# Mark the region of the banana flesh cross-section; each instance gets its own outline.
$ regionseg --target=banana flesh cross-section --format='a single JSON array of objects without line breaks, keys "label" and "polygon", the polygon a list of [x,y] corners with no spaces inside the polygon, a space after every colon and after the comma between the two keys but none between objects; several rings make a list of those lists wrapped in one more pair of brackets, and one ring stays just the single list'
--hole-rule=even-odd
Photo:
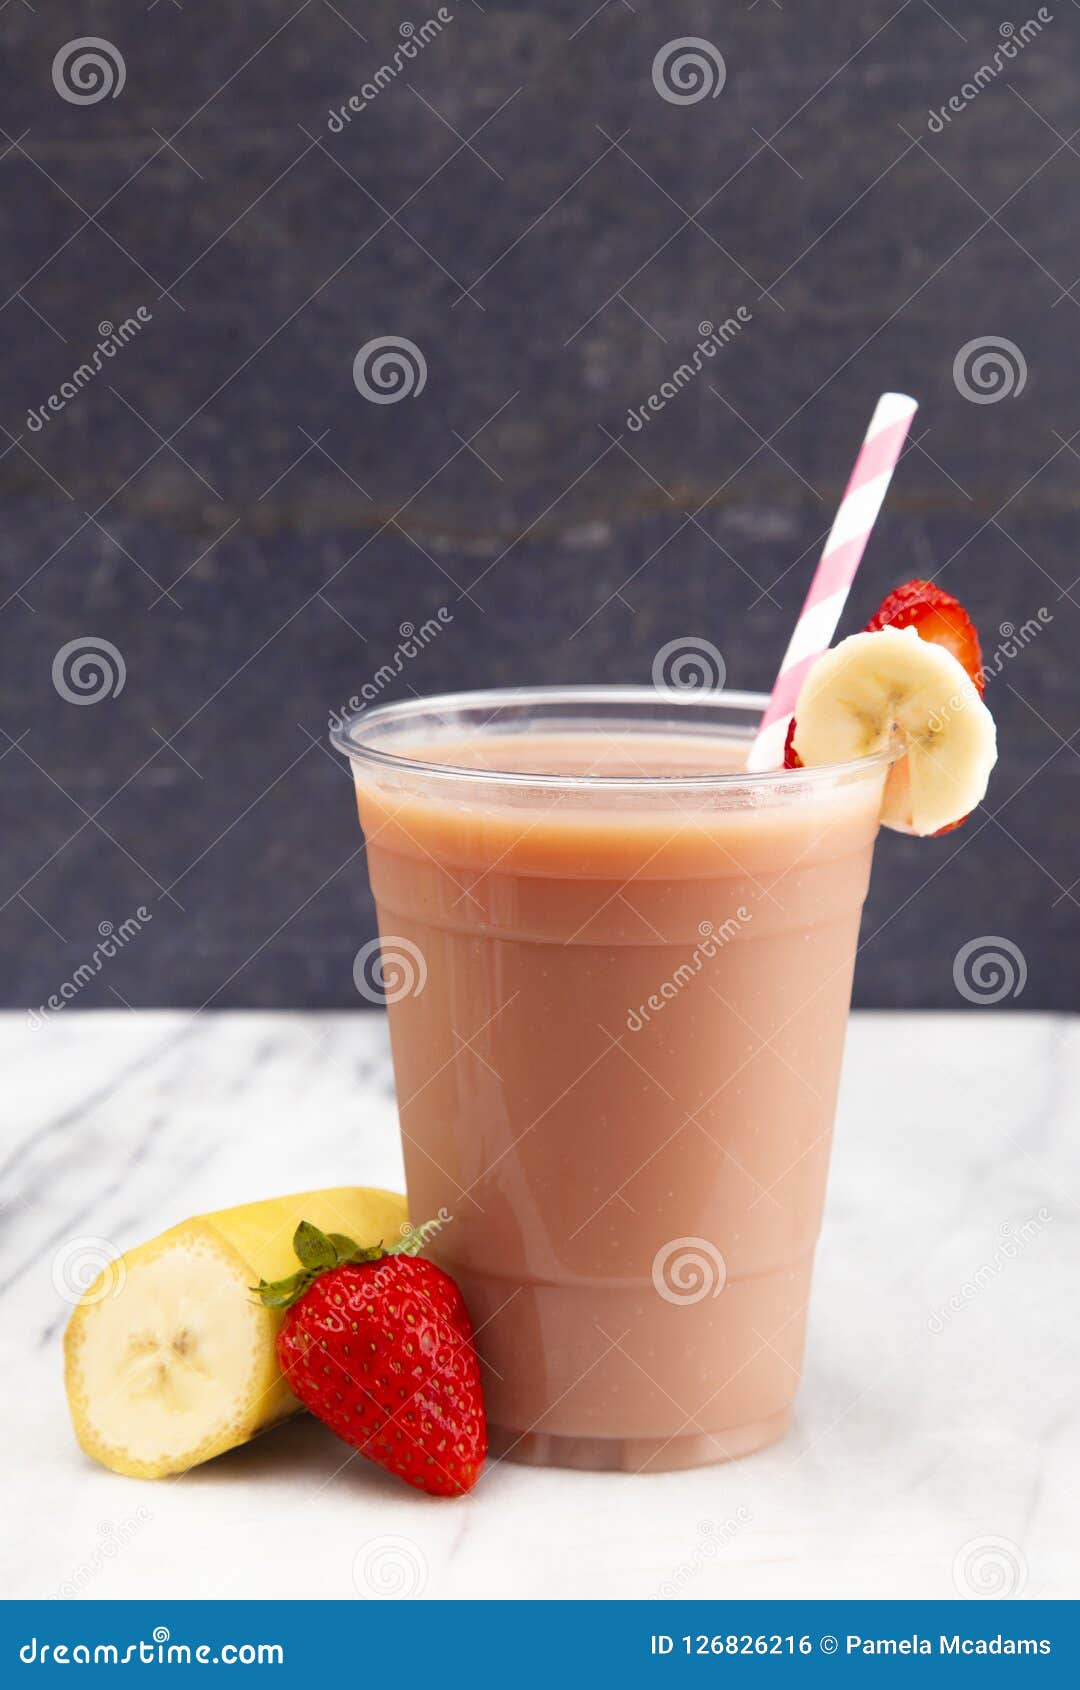
[{"label": "banana flesh cross-section", "polygon": [[251,1291],[260,1279],[276,1281],[297,1269],[291,1241],[301,1219],[369,1244],[398,1242],[407,1213],[404,1197],[375,1188],[340,1188],[293,1195],[223,1210],[183,1222],[114,1261],[83,1294],[65,1333],[65,1375],[70,1410],[78,1442],[86,1453],[117,1472],[150,1479],[178,1473],[242,1443],[299,1408],[277,1365],[275,1342],[282,1315],[263,1306]]}]

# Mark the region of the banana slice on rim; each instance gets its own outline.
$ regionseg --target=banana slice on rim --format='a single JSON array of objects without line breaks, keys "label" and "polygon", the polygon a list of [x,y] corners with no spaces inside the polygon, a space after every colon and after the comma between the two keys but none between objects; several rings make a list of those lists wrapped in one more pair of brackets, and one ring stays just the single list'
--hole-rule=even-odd
[{"label": "banana slice on rim", "polygon": [[800,693],[795,712],[794,748],[807,766],[844,762],[881,752],[897,741],[906,749],[888,773],[882,808],[882,823],[898,830],[926,836],[961,820],[983,799],[997,757],[995,724],[968,673],[946,648],[921,638],[914,628],[886,628],[847,637],[815,662]]}]

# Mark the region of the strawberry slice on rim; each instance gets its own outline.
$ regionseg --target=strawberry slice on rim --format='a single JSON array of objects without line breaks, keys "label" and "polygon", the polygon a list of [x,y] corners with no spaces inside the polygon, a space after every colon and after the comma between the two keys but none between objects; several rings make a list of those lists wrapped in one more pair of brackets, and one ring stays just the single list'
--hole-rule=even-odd
[{"label": "strawberry slice on rim", "polygon": [[789,723],[785,741],[783,763],[784,769],[797,769],[803,767],[802,759],[794,748],[793,740],[796,728],[794,716]]},{"label": "strawberry slice on rim", "polygon": [[[968,613],[956,598],[932,582],[914,578],[891,591],[866,626],[866,632],[878,631],[887,627],[914,628],[919,637],[947,649],[963,667],[981,697],[984,693],[985,679],[981,647],[977,632]],[[783,768],[794,769],[804,766],[793,744],[797,724],[794,719],[789,725],[785,743]],[[966,816],[938,830],[936,836],[952,831],[964,823]]]},{"label": "strawberry slice on rim", "polygon": [[[981,647],[977,632],[967,612],[957,599],[931,582],[914,579],[892,590],[867,625],[867,631],[876,631],[886,627],[914,627],[920,637],[945,648],[958,660],[975,686],[980,697],[984,694],[985,682]],[[961,827],[968,818],[964,816],[936,831],[935,838]]]},{"label": "strawberry slice on rim", "polygon": [[876,631],[886,627],[914,627],[920,637],[946,648],[960,663],[982,697],[985,684],[981,647],[976,630],[967,612],[956,598],[931,582],[915,579],[893,589],[866,626],[866,631]]}]

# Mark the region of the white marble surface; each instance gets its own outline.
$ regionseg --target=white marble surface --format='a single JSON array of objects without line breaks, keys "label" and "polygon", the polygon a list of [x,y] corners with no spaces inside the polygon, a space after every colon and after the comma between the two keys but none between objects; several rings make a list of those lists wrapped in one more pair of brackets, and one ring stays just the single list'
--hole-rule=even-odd
[{"label": "white marble surface", "polygon": [[273,1596],[356,1597],[365,1554],[403,1563],[411,1586],[429,1597],[588,1597],[953,1596],[982,1570],[1026,1596],[1077,1596],[1080,1586],[1075,1509],[1080,1490],[1080,1134],[1080,1021],[986,1010],[959,1015],[860,1015],[852,1023],[825,1230],[818,1260],[805,1378],[793,1431],[783,1443],[743,1463],[662,1476],[590,1475],[495,1465],[468,1500],[446,1503],[420,1497],[360,1461],[339,1474],[341,1446],[320,1426],[301,1419],[179,1480],[150,1483],[122,1479],[83,1459],[69,1431],[58,1348],[67,1309],[53,1287],[53,1261],[70,1239],[93,1235],[125,1248],[189,1214],[277,1191],[342,1183],[399,1184],[400,1169],[384,1022],[378,1014],[67,1012],[36,1032],[16,1013],[0,1019],[4,1095],[2,1297],[7,1515],[2,1582],[4,1596],[181,1597]]}]

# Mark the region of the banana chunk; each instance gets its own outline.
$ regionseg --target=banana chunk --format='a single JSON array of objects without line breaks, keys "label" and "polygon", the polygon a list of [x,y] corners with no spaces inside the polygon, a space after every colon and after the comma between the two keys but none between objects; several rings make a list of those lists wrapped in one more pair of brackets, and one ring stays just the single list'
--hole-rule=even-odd
[{"label": "banana chunk", "polygon": [[848,637],[823,655],[810,671],[795,708],[794,748],[807,766],[844,762],[880,752],[899,741],[905,752],[890,769],[881,810],[884,825],[925,836],[961,820],[983,799],[997,756],[995,723],[968,674],[948,649],[921,638],[913,628],[885,628]]},{"label": "banana chunk", "polygon": [[172,1228],[114,1261],[83,1295],[65,1332],[65,1383],[75,1433],[83,1451],[114,1471],[152,1479],[183,1471],[243,1442],[300,1407],[285,1383],[276,1361],[275,1341],[281,1314],[266,1308],[251,1293],[259,1279],[276,1280],[296,1267],[291,1238],[301,1220],[372,1243],[395,1241],[408,1214],[404,1197],[375,1188],[341,1188],[291,1195],[195,1217]]}]

